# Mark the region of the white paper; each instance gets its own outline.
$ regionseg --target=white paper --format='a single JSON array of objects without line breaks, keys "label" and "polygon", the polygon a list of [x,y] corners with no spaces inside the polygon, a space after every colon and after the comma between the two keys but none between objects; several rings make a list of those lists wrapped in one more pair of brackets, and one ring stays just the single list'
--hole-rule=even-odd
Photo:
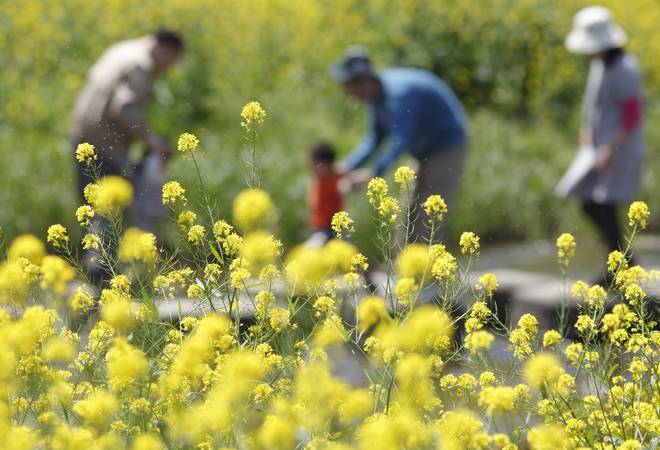
[{"label": "white paper", "polygon": [[595,149],[590,146],[582,146],[569,167],[556,186],[555,192],[559,197],[564,198],[576,194],[596,173],[597,154]]}]

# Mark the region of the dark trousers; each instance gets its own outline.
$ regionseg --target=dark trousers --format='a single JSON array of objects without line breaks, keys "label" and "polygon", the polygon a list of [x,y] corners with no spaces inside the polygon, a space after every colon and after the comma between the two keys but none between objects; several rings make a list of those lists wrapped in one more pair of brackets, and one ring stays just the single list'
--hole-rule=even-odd
[{"label": "dark trousers", "polygon": [[618,250],[623,247],[623,238],[621,228],[617,214],[617,205],[606,203],[604,204],[592,202],[586,202],[581,205],[584,212],[596,226],[599,230],[601,235],[601,240],[609,251]]}]

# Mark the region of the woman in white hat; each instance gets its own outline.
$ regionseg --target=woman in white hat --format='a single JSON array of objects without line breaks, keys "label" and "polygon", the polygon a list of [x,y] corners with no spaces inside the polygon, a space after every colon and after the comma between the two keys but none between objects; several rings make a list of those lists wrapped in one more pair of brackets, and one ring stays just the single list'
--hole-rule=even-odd
[{"label": "woman in white hat", "polygon": [[641,88],[641,74],[637,59],[622,48],[626,42],[626,34],[613,20],[611,11],[601,6],[593,6],[582,9],[575,15],[573,29],[564,43],[570,52],[591,56],[591,65],[584,98],[583,125],[580,138],[581,150],[559,185],[558,190],[561,195],[578,197],[582,202],[583,210],[600,230],[603,240],[609,251],[617,249],[623,244],[621,229],[617,215],[617,207],[635,201],[638,192],[645,152],[642,124],[643,102]]}]

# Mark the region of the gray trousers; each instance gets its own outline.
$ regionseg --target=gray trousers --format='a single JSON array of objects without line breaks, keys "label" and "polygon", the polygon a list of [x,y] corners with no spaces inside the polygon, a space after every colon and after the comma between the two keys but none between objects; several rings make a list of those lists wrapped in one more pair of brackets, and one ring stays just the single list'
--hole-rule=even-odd
[{"label": "gray trousers", "polygon": [[[462,175],[468,147],[458,147],[434,152],[424,158],[418,160],[417,179],[413,200],[414,205],[411,209],[412,230],[408,238],[409,242],[429,242],[431,235],[427,217],[423,210],[422,205],[430,195],[437,194],[441,195],[448,207],[448,214],[451,214],[453,203]],[[436,224],[433,236],[433,242],[441,242],[446,236],[445,218],[442,224]]]}]

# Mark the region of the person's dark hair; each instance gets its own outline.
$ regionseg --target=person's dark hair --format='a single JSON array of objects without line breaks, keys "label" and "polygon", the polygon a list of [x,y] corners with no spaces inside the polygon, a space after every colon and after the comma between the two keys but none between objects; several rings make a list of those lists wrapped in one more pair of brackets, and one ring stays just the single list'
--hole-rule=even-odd
[{"label": "person's dark hair", "polygon": [[380,80],[377,74],[368,74],[370,75],[364,74],[366,75],[359,75],[346,80],[346,83],[361,83],[367,81],[374,81],[380,84]]},{"label": "person's dark hair", "polygon": [[156,39],[159,44],[169,46],[175,49],[180,50],[185,50],[185,45],[184,41],[182,37],[178,32],[164,28],[159,28],[154,34]]},{"label": "person's dark hair", "polygon": [[605,51],[603,59],[605,67],[609,67],[619,59],[624,53],[624,49],[620,47],[616,47],[618,48],[613,48]]},{"label": "person's dark hair", "polygon": [[313,145],[310,150],[310,156],[312,161],[317,163],[321,162],[330,164],[334,163],[336,157],[336,153],[334,148],[329,143],[325,142],[320,142]]}]

